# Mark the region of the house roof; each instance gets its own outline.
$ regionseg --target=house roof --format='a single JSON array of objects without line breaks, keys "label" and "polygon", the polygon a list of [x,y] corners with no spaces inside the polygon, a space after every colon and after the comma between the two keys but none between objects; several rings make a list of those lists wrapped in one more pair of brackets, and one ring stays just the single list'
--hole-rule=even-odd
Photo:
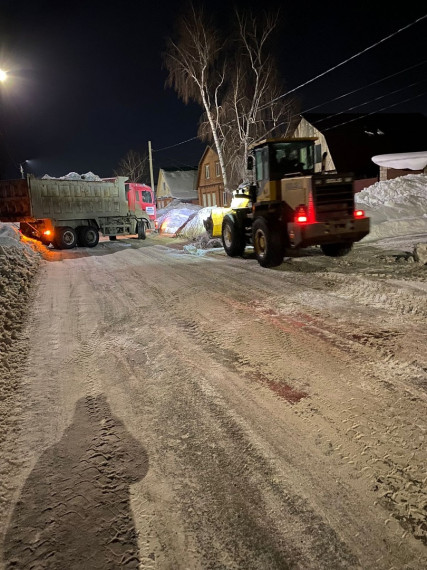
[{"label": "house roof", "polygon": [[372,157],[380,154],[417,152],[427,150],[426,131],[427,133],[427,117],[420,113],[379,113],[367,115],[361,114],[340,114],[331,115],[312,113],[308,113],[301,115],[325,136],[332,158],[338,171],[345,172],[352,172],[357,176],[365,177],[376,176],[378,172],[378,166],[373,163]]},{"label": "house roof", "polygon": [[197,169],[174,170],[166,169],[162,169],[164,179],[171,192],[171,196],[174,198],[184,200],[194,200],[198,198],[197,190],[196,187]]}]

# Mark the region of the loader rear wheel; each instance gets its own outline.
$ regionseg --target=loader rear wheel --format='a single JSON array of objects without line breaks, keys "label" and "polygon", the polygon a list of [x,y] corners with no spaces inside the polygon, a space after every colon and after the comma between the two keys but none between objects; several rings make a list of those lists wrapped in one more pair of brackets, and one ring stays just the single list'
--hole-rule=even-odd
[{"label": "loader rear wheel", "polygon": [[228,256],[233,257],[242,256],[244,252],[245,248],[245,237],[240,229],[233,221],[230,217],[226,217],[223,221],[222,226],[222,240],[224,249]]},{"label": "loader rear wheel", "polygon": [[99,234],[98,229],[94,226],[80,226],[77,230],[78,240],[78,244],[83,247],[87,247],[91,248],[96,246],[99,241]]},{"label": "loader rear wheel", "polygon": [[337,257],[341,257],[347,255],[352,249],[354,243],[337,243],[333,244],[325,244],[321,245],[321,249],[326,256]]},{"label": "loader rear wheel", "polygon": [[272,267],[280,265],[283,260],[283,246],[281,236],[281,229],[279,223],[259,217],[254,221],[252,229],[252,237],[255,254],[257,260],[262,267]]},{"label": "loader rear wheel", "polygon": [[55,231],[54,246],[57,249],[71,249],[77,246],[77,235],[74,229],[71,227],[64,226],[66,227],[57,227]]}]

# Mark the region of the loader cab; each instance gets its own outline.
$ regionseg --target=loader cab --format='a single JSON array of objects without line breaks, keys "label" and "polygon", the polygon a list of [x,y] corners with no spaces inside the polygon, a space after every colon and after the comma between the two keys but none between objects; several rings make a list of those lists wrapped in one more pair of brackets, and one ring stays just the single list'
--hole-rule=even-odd
[{"label": "loader cab", "polygon": [[264,187],[267,181],[273,181],[294,176],[306,175],[310,175],[314,173],[315,162],[314,143],[317,137],[310,137],[308,138],[276,139],[266,140],[259,143],[252,148],[255,169],[254,176],[254,180],[258,187]]}]

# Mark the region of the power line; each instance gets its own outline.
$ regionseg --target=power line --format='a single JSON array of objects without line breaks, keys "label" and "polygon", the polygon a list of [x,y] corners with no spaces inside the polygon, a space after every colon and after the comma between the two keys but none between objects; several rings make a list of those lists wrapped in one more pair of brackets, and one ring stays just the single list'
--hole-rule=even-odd
[{"label": "power line", "polygon": [[158,152],[162,151],[179,146],[186,143],[196,139],[199,138],[196,136],[181,142],[165,147],[158,149],[153,149],[153,152]]},{"label": "power line", "polygon": [[387,106],[375,111],[373,111],[364,115],[360,116],[354,118],[336,125],[323,129],[322,132],[325,132],[338,127],[364,118],[371,115],[376,114],[382,111],[402,104],[422,96],[426,94],[427,90],[415,96],[408,98],[404,100]]},{"label": "power line", "polygon": [[383,78],[375,81],[365,86],[358,88],[339,96],[305,110],[301,113],[307,113],[315,109],[319,108],[328,104],[339,100],[367,88],[380,83],[403,73],[427,63],[427,60],[424,60],[421,62],[413,65]]},{"label": "power line", "polygon": [[[357,105],[352,106],[343,111],[329,115],[320,119],[316,122],[319,123],[325,121],[331,118],[348,112],[376,101],[378,101],[384,98],[402,91],[404,91],[409,88],[420,84],[426,81],[426,79],[420,81],[412,83],[406,86],[407,87],[400,88],[385,94],[385,95],[378,96],[368,101],[366,101]],[[305,111],[299,114],[308,113]]]},{"label": "power line", "polygon": [[395,32],[387,36],[375,43],[343,61],[302,84],[270,101],[268,104],[263,106],[262,108],[265,108],[269,106],[274,102],[294,92],[333,71],[343,65],[358,57],[389,39],[395,36],[401,32],[411,27],[417,23],[427,18],[427,14],[407,25],[399,29]]},{"label": "power line", "polygon": [[[385,97],[397,93],[415,85],[418,85],[426,80],[412,83],[404,88],[397,89],[385,95],[379,96],[358,105],[350,107],[343,111],[329,115],[320,119],[315,123],[317,124],[328,119],[344,114],[357,108],[366,105],[384,98]],[[404,103],[423,95],[427,92],[424,92],[413,97],[408,98],[403,101],[389,105],[378,110],[373,111],[361,117],[357,117],[329,128],[322,131],[329,130],[336,126],[340,126],[364,117],[370,115],[381,112],[381,111]],[[264,139],[269,134],[283,125],[288,124],[288,121],[283,121],[267,131],[260,137],[253,142],[258,142]],[[308,110],[291,115],[290,120],[298,116],[302,116],[310,111]]]}]

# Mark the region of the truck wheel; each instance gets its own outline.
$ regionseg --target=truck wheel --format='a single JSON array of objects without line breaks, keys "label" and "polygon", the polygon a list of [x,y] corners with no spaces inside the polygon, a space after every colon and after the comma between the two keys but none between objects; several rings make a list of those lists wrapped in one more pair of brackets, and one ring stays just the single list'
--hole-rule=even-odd
[{"label": "truck wheel", "polygon": [[280,225],[276,222],[269,221],[261,217],[254,220],[252,231],[252,237],[255,253],[257,260],[262,267],[272,267],[280,265],[283,260],[283,246],[281,236],[281,230]]},{"label": "truck wheel", "polygon": [[137,224],[137,231],[138,239],[145,240],[146,238],[146,225],[144,221],[143,220],[139,220]]},{"label": "truck wheel", "polygon": [[354,243],[337,243],[333,244],[325,244],[321,245],[321,249],[326,256],[337,257],[341,257],[347,255],[352,249]]},{"label": "truck wheel", "polygon": [[244,252],[245,248],[245,236],[236,225],[230,217],[226,217],[223,221],[222,226],[222,240],[224,249],[228,256],[233,257],[242,256]]},{"label": "truck wheel", "polygon": [[98,229],[94,226],[81,226],[77,229],[78,241],[79,245],[83,247],[87,247],[91,248],[96,246],[99,241],[99,234]]},{"label": "truck wheel", "polygon": [[71,249],[77,246],[77,235],[74,229],[71,227],[64,226],[66,227],[57,227],[55,231],[54,247],[58,249]]}]

